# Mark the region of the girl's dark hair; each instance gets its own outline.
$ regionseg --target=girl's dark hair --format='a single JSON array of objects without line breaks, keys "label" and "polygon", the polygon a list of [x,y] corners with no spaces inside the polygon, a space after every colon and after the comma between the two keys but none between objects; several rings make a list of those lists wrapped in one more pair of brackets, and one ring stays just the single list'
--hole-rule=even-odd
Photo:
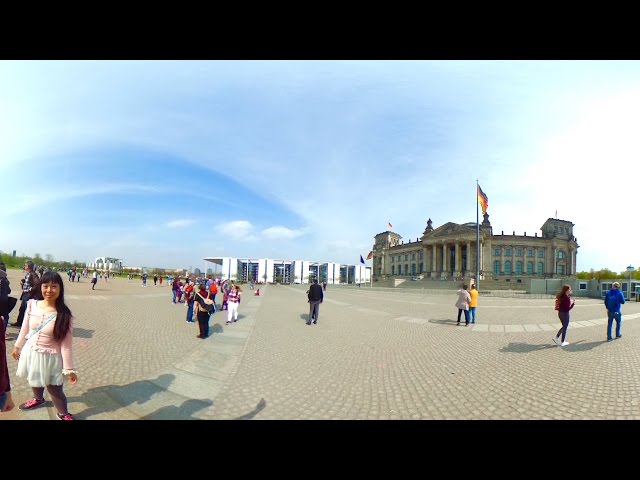
[{"label": "girl's dark hair", "polygon": [[564,285],[561,289],[556,296],[557,299],[560,299],[566,295],[568,290],[571,288],[570,285]]},{"label": "girl's dark hair", "polygon": [[51,271],[46,271],[43,275],[40,281],[41,286],[47,283],[55,283],[59,285],[60,293],[55,303],[57,314],[56,320],[54,326],[54,339],[61,342],[66,336],[70,330],[72,313],[71,312],[64,302],[64,286],[62,277],[57,272]]}]

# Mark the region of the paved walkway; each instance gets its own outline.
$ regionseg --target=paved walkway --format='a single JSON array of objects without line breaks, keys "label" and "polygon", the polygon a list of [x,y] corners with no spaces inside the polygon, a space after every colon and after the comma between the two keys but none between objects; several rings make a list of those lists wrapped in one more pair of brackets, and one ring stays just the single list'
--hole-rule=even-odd
[{"label": "paved walkway", "polygon": [[[100,283],[94,292],[85,278],[80,284],[65,284],[67,302],[77,318],[74,347],[80,382],[65,386],[72,412],[79,419],[583,419],[640,419],[640,374],[636,366],[640,361],[640,303],[630,302],[623,306],[623,339],[606,342],[606,314],[601,300],[577,298],[567,339],[571,345],[560,349],[550,340],[560,326],[551,300],[480,297],[477,326],[456,326],[455,295],[336,286],[328,286],[317,325],[307,326],[306,286],[265,286],[257,298],[247,286],[241,306],[239,323],[225,326],[226,312],[217,312],[212,318],[210,339],[196,339],[197,324],[185,324],[186,307],[172,304],[169,286],[141,288],[141,282],[118,279]],[[44,408],[2,414],[2,419],[54,419],[55,413],[50,400]],[[14,376],[16,362],[9,358],[14,398],[17,404],[32,396],[25,381]],[[11,285],[18,285],[19,272],[10,272]]]}]

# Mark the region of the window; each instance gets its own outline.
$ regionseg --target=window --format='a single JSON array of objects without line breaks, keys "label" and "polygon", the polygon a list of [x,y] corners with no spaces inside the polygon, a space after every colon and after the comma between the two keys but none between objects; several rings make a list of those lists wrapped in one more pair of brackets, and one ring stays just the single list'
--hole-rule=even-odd
[{"label": "window", "polygon": [[412,274],[415,275],[416,273],[416,265],[414,262],[412,265]]},{"label": "window", "polygon": [[516,256],[518,257],[522,257],[523,255],[523,248],[521,247],[517,247],[516,250]]},{"label": "window", "polygon": [[392,275],[395,275],[395,265],[392,265]]},{"label": "window", "polygon": [[557,252],[557,257],[560,261],[560,259],[564,259],[566,255],[565,256],[565,252],[560,250],[560,251]]},{"label": "window", "polygon": [[504,272],[505,274],[510,275],[511,273],[511,261],[505,261]]},{"label": "window", "polygon": [[543,262],[538,262],[537,265],[537,274],[542,275],[544,273],[544,269]]},{"label": "window", "polygon": [[500,256],[500,248],[495,248],[494,251],[494,256]]},{"label": "window", "polygon": [[516,275],[521,275],[522,273],[522,261],[517,261],[516,263],[516,267],[515,271]]},{"label": "window", "polygon": [[533,262],[529,261],[531,262],[527,262],[527,271],[526,273],[530,275],[533,274]]},{"label": "window", "polygon": [[402,265],[398,265],[398,275],[401,275],[402,273]]},{"label": "window", "polygon": [[393,255],[391,258],[391,263],[394,263],[395,258]]},{"label": "window", "polygon": [[423,258],[423,252],[421,249],[419,252],[419,259],[422,260]]},{"label": "window", "polygon": [[563,275],[565,272],[565,266],[563,265],[557,265],[557,274]]},{"label": "window", "polygon": [[544,258],[545,254],[544,256],[544,249],[538,249],[538,258]]},{"label": "window", "polygon": [[587,282],[579,282],[579,290],[587,290]]},{"label": "window", "polygon": [[500,272],[500,261],[496,260],[495,262],[494,260],[494,266],[493,270],[494,274],[498,275]]},{"label": "window", "polygon": [[408,261],[408,254],[405,254],[404,259],[406,261]]},{"label": "window", "polygon": [[533,249],[528,249],[527,252],[527,257],[532,257],[534,256],[533,252]]},{"label": "window", "polygon": [[423,263],[422,262],[418,265],[420,265],[420,273],[423,273],[424,271],[423,267]]},{"label": "window", "polygon": [[415,260],[415,254],[414,252],[411,256],[411,260]]},{"label": "window", "polygon": [[512,249],[510,248],[505,248],[505,256],[512,256]]},{"label": "window", "polygon": [[409,265],[407,264],[406,263],[404,267],[405,275],[408,275],[409,273]]}]

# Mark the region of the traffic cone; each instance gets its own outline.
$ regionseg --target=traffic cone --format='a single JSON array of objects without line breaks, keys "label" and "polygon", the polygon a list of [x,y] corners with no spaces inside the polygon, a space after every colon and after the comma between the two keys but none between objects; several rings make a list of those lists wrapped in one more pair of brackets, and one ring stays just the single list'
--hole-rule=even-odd
[{"label": "traffic cone", "polygon": [[260,288],[256,289],[256,291],[254,295],[256,296],[260,296],[260,289],[258,289]]}]

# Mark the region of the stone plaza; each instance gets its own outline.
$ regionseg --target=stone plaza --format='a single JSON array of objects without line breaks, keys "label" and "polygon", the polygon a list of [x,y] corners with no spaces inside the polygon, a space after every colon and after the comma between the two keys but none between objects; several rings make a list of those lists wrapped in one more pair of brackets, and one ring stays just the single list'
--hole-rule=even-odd
[{"label": "stone plaza", "polygon": [[[552,298],[483,296],[481,283],[476,325],[456,326],[455,289],[442,290],[339,286],[328,286],[317,325],[307,326],[306,285],[261,285],[259,297],[245,285],[237,323],[225,325],[228,313],[219,311],[211,317],[209,339],[197,339],[197,324],[185,323],[186,306],[172,304],[171,287],[118,278],[99,281],[94,292],[87,278],[72,284],[65,279],[65,299],[75,316],[74,353],[79,383],[65,386],[70,411],[78,420],[199,419],[419,420],[426,419],[640,419],[640,349],[640,303],[630,302],[623,305],[622,339],[606,342],[606,312],[601,299],[577,298],[567,335],[568,347],[557,347],[551,340],[560,326]],[[1,415],[2,420],[55,419],[55,410],[46,392],[46,405],[32,411],[19,411],[16,406],[33,396],[26,380],[15,377],[16,362],[8,355],[15,410]],[[8,272],[14,294],[18,288],[21,271]],[[15,338],[19,330],[10,326],[7,332]],[[18,305],[11,314],[11,323],[17,318]],[[6,347],[9,353],[15,341],[9,340]]]}]

